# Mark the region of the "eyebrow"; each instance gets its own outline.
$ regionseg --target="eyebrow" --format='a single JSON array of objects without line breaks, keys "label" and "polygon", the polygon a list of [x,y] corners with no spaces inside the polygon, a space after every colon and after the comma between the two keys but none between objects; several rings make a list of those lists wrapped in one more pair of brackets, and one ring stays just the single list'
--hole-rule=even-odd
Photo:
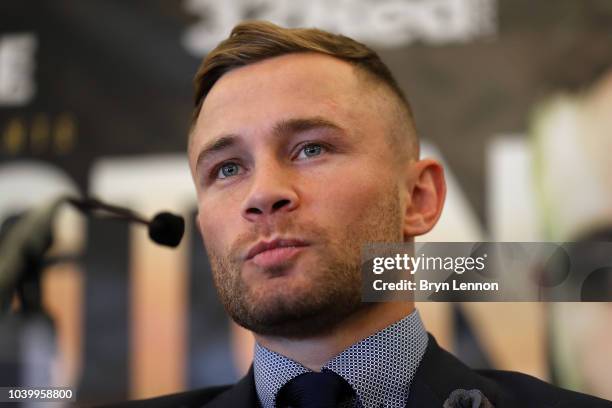
[{"label": "eyebrow", "polygon": [[[292,134],[318,129],[330,129],[344,133],[345,131],[340,125],[322,117],[317,116],[313,117],[288,119],[280,121],[274,125],[272,132],[275,137],[281,137]],[[196,168],[200,167],[204,162],[208,160],[213,156],[238,144],[239,138],[239,134],[225,134],[206,144],[199,153],[196,160]]]}]

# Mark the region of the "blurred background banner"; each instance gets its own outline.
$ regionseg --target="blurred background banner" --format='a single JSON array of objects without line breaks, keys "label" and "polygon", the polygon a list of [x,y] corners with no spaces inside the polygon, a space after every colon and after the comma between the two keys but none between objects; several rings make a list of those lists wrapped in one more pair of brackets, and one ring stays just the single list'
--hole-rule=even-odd
[{"label": "blurred background banner", "polygon": [[[450,192],[440,225],[420,241],[546,241],[611,240],[612,231],[612,2],[605,0],[378,0],[315,0],[306,2],[261,0],[189,0],[181,1],[57,0],[52,2],[3,0],[0,4],[0,246],[9,230],[26,211],[45,204],[61,193],[92,195],[150,216],[165,209],[182,213],[187,219],[186,237],[176,251],[149,242],[144,228],[82,217],[66,208],[57,217],[50,262],[42,274],[43,306],[49,319],[0,318],[0,385],[37,385],[74,386],[82,404],[144,397],[236,380],[249,366],[253,338],[229,321],[217,299],[200,237],[193,227],[196,202],[185,155],[187,134],[192,106],[192,78],[202,58],[242,19],[263,19],[288,26],[316,27],[349,35],[372,46],[386,62],[413,105],[426,156],[433,156],[445,162]],[[608,304],[460,304],[431,303],[419,305],[428,329],[447,347],[470,365],[523,371],[570,388],[612,399],[612,306]]]}]

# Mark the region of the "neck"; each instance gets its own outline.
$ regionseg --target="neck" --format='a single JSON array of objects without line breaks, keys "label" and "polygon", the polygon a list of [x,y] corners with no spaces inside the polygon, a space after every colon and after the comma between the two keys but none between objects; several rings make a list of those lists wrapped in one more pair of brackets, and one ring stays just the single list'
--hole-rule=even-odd
[{"label": "neck", "polygon": [[364,308],[350,316],[338,325],[334,329],[327,333],[307,338],[290,339],[272,336],[254,335],[257,342],[268,349],[287,357],[314,371],[320,371],[322,366],[334,357],[352,345],[402,319],[414,310],[414,302],[386,302],[374,304],[370,307]]}]

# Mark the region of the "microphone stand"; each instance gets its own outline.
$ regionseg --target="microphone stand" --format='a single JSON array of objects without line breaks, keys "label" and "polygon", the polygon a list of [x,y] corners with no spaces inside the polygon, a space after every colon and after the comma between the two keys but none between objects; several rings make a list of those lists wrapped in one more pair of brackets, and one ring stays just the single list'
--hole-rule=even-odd
[{"label": "microphone stand", "polygon": [[[50,370],[48,365],[56,351],[54,322],[44,308],[42,301],[41,278],[42,272],[48,264],[45,254],[53,243],[53,222],[58,209],[64,203],[69,203],[86,215],[101,212],[107,217],[148,225],[150,238],[158,244],[175,247],[179,244],[184,232],[184,221],[181,217],[167,212],[158,214],[150,221],[128,209],[108,204],[93,198],[78,198],[66,196],[60,196],[47,204],[27,212],[3,233],[0,242],[0,334],[0,385],[42,386],[50,384]],[[14,296],[18,299],[19,308],[17,312],[11,313]],[[18,356],[25,356],[23,362]]]},{"label": "microphone stand", "polygon": [[93,198],[77,198],[66,196],[60,196],[46,205],[30,211],[12,226],[0,244],[0,313],[7,313],[11,307],[12,297],[15,290],[21,306],[21,310],[26,313],[42,311],[40,277],[45,254],[53,242],[52,230],[54,218],[60,205],[66,202],[72,205],[85,215],[101,212],[107,217],[147,225],[149,232],[149,237],[158,244],[172,247],[176,247],[180,242],[184,232],[184,221],[182,217],[166,212],[159,213],[150,221],[126,208],[108,204]]},{"label": "microphone stand", "polygon": [[[0,330],[3,334],[0,338],[0,367],[0,384],[5,385],[41,386],[50,384],[51,377],[50,363],[56,353],[55,328],[52,318],[45,310],[42,303],[41,282],[41,274],[44,267],[44,255],[53,243],[52,228],[53,217],[62,201],[60,197],[51,203],[28,212],[12,225],[4,235],[0,248]],[[19,309],[14,313],[10,313],[14,294],[18,301]]]},{"label": "microphone stand", "polygon": [[54,216],[57,210],[64,200],[64,197],[59,197],[48,204],[28,212],[9,229],[0,245],[0,312],[6,313],[10,310],[13,295],[16,291],[23,313],[34,313],[42,310],[40,295],[40,273],[44,256],[52,244],[53,240],[52,231]]},{"label": "microphone stand", "polygon": [[141,224],[148,225],[149,222],[139,215],[129,209],[105,203],[99,200],[92,198],[77,199],[69,196],[66,201],[71,204],[82,213],[86,215],[90,213],[102,210],[106,212],[108,218],[113,218],[127,221],[136,222]]}]

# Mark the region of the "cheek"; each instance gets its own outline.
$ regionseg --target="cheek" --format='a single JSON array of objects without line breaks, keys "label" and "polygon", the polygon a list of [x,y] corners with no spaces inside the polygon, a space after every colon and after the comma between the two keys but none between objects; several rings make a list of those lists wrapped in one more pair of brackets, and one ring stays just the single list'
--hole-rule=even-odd
[{"label": "cheek", "polygon": [[340,179],[328,180],[324,178],[319,179],[316,186],[311,188],[318,192],[312,195],[314,214],[317,218],[328,225],[332,225],[340,221],[342,225],[354,226],[363,223],[379,205],[384,190],[379,178],[370,173],[360,172],[356,170],[352,172],[347,172]]},{"label": "cheek", "polygon": [[230,238],[236,235],[237,228],[233,223],[240,219],[240,214],[228,206],[220,205],[209,205],[209,203],[204,203],[200,202],[198,209],[199,213],[198,218],[198,223],[202,237],[208,250],[213,250],[218,253],[221,250],[231,244]]}]

